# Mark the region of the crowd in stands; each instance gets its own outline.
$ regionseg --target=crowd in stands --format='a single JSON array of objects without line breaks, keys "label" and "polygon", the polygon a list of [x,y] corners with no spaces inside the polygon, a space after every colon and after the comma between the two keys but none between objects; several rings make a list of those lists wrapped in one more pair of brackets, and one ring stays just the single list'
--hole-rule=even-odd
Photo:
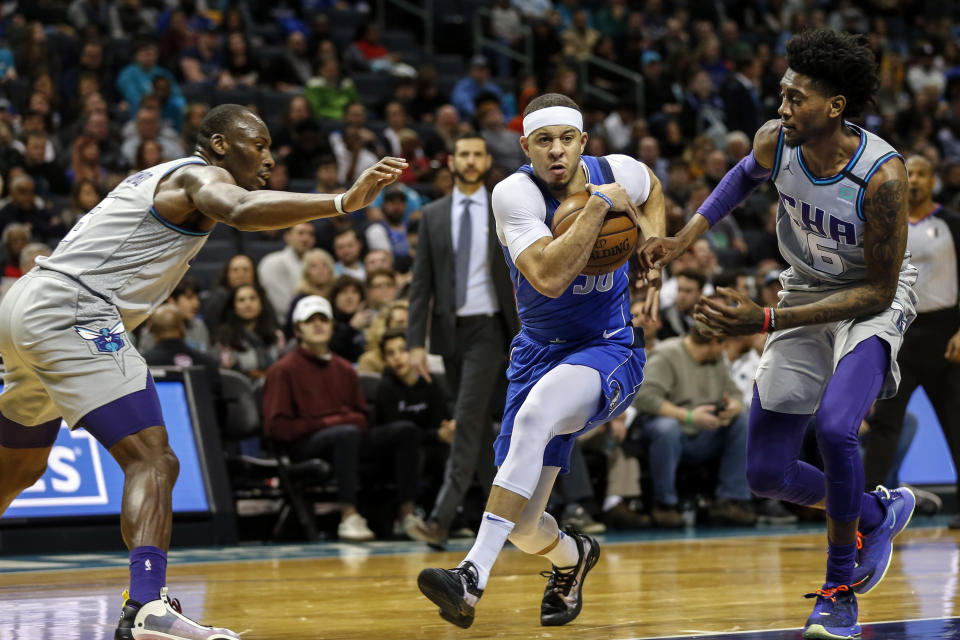
[{"label": "crowd in stands", "polygon": [[[960,210],[960,21],[955,3],[917,1],[791,0],[724,3],[608,0],[494,0],[488,36],[522,53],[527,26],[533,40],[532,74],[512,59],[462,43],[462,51],[442,54],[442,70],[412,39],[387,38],[369,4],[338,1],[54,0],[42,3],[6,3],[0,19],[0,196],[3,289],[33,266],[126,175],[192,153],[199,124],[212,104],[235,101],[252,107],[269,123],[276,165],[267,188],[339,194],[383,155],[404,156],[410,167],[367,210],[277,232],[236,232],[219,225],[188,275],[156,317],[136,332],[137,345],[150,358],[170,360],[170,336],[181,336],[196,363],[241,371],[264,388],[266,434],[283,442],[300,442],[299,453],[354,460],[335,469],[345,510],[340,532],[348,539],[369,539],[357,496],[358,460],[379,456],[398,489],[397,534],[409,531],[417,509],[432,501],[421,485],[435,486],[454,432],[449,403],[454,391],[419,379],[404,358],[408,287],[416,254],[419,215],[424,204],[451,193],[454,182],[447,160],[459,133],[479,131],[495,163],[486,178],[490,187],[523,164],[519,115],[532,97],[548,91],[564,92],[583,106],[589,154],[627,153],[649,165],[664,185],[669,233],[683,225],[728,170],[751,150],[754,131],[777,111],[787,38],[807,26],[841,28],[866,35],[881,64],[879,100],[857,124],[881,135],[904,154],[924,154],[937,170],[936,201]],[[751,524],[758,517],[743,480],[742,434],[759,347],[756,340],[714,341],[696,332],[690,312],[700,296],[730,285],[769,305],[776,302],[781,264],[775,235],[776,191],[766,184],[671,267],[661,292],[661,323],[645,327],[651,353],[644,388],[628,418],[605,426],[581,445],[594,468],[598,452],[605,461],[607,494],[559,500],[566,514],[589,532],[606,526],[646,526],[650,521],[661,526],[683,526],[675,477],[682,464],[714,459],[717,521]],[[292,396],[280,397],[313,368],[336,380],[306,390],[318,414],[291,419]],[[643,104],[637,104],[627,79],[591,62],[596,56],[643,75]],[[584,69],[592,83],[622,98],[614,104],[580,93]],[[354,427],[304,443],[299,436],[318,430],[312,420]],[[355,372],[380,376],[380,390],[365,398]],[[650,473],[652,490],[641,510],[639,467]],[[297,349],[308,332],[329,348]],[[403,452],[413,475],[391,461]],[[730,426],[728,438],[715,438],[717,425]],[[708,380],[687,390],[676,380]],[[770,518],[790,516],[767,504]],[[279,394],[276,379],[291,380]]]}]

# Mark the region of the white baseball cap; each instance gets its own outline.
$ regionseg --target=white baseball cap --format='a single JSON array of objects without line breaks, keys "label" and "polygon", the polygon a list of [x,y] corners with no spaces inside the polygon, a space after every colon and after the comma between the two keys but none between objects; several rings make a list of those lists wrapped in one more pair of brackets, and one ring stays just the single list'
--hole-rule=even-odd
[{"label": "white baseball cap", "polygon": [[320,296],[313,295],[304,297],[297,302],[292,315],[292,321],[295,324],[309,320],[312,316],[318,313],[323,315],[329,319],[333,318],[331,303],[326,299]]}]

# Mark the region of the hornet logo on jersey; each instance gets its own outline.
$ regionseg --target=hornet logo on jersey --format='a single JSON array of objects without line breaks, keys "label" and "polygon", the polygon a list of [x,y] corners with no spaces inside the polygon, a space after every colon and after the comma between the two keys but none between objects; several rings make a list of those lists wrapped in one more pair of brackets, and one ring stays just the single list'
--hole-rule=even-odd
[{"label": "hornet logo on jersey", "polygon": [[79,336],[85,340],[88,344],[96,348],[96,352],[111,354],[115,359],[122,372],[124,367],[120,353],[127,344],[122,338],[125,332],[122,321],[118,321],[116,324],[109,328],[104,327],[97,330],[85,327],[78,326],[74,327]]}]

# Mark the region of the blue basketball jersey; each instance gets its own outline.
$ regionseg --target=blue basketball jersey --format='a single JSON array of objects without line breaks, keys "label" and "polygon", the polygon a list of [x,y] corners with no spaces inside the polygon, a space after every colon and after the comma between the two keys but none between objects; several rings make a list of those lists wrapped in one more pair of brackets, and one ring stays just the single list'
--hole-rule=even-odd
[{"label": "blue basketball jersey", "polygon": [[[524,331],[540,341],[557,343],[580,340],[598,335],[609,337],[630,324],[631,317],[629,295],[629,266],[625,264],[611,272],[598,276],[580,274],[560,297],[551,298],[538,292],[516,267],[506,246],[501,243],[516,291],[519,316]],[[583,155],[581,158],[586,169],[587,181],[592,184],[608,184],[616,181],[607,158]],[[545,225],[551,227],[554,214],[560,203],[535,175],[530,164],[520,167],[517,172],[524,174],[537,185],[544,199],[546,207]]]}]

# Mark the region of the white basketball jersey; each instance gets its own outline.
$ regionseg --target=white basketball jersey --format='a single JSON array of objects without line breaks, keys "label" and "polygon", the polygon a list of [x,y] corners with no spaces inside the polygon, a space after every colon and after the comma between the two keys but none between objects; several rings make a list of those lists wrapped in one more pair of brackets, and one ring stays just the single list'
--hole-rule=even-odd
[{"label": "white basketball jersey", "polygon": [[[822,178],[814,176],[805,165],[801,146],[785,148],[782,130],[780,135],[772,177],[781,198],[777,218],[777,235],[781,253],[793,269],[794,275],[810,283],[811,288],[833,288],[865,281],[867,276],[863,240],[865,218],[863,204],[867,184],[884,163],[894,158],[903,159],[887,142],[875,135],[846,122],[847,127],[860,134],[860,144],[847,165],[835,176]],[[904,258],[901,270],[910,269],[908,253]]]},{"label": "white basketball jersey", "polygon": [[911,253],[911,262],[917,267],[919,274],[915,289],[919,299],[917,310],[920,314],[947,309],[957,309],[960,291],[960,218],[957,214],[939,207],[921,220],[909,224],[907,246]]},{"label": "white basketball jersey", "polygon": [[188,269],[190,261],[199,251],[210,233],[183,229],[162,219],[154,207],[154,196],[160,181],[178,168],[192,164],[207,164],[201,157],[193,156],[157,165],[127,177],[95,207],[78,221],[49,257],[39,257],[36,262],[38,267],[60,273],[81,284],[84,288],[117,307],[127,330],[131,330],[143,322],[156,307],[165,301]]}]

